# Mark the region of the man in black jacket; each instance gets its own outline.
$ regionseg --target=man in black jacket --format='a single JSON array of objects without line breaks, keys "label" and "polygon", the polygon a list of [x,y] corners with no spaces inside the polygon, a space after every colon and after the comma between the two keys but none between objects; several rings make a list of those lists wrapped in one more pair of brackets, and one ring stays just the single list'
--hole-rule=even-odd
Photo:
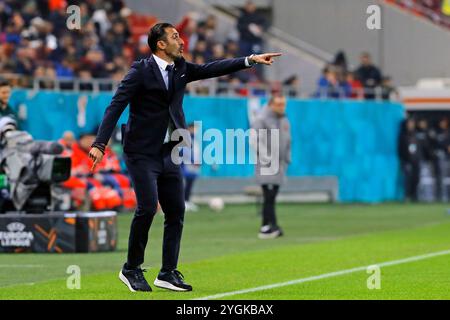
[{"label": "man in black jacket", "polygon": [[167,23],[158,23],[149,32],[148,43],[154,55],[149,58],[134,62],[129,72],[123,79],[106,111],[95,141],[89,155],[94,161],[93,168],[102,160],[104,149],[121,114],[127,105],[131,105],[128,123],[123,128],[123,144],[125,161],[133,183],[137,199],[137,207],[131,226],[128,248],[128,258],[121,271],[119,277],[131,291],[151,291],[140,267],[144,260],[144,253],[148,238],[148,233],[159,202],[165,215],[164,227],[162,268],[154,282],[155,286],[176,291],[191,291],[192,287],[184,282],[183,276],[177,269],[185,208],[182,177],[179,165],[175,164],[171,156],[172,149],[176,144],[172,133],[177,129],[186,129],[186,125],[182,105],[186,84],[193,81],[225,75],[251,66],[258,63],[270,65],[280,53],[256,55],[233,59],[227,59],[199,65],[186,62],[183,57],[183,41],[174,27]]},{"label": "man in black jacket", "polygon": [[417,189],[419,181],[419,175],[420,163],[423,158],[422,146],[420,144],[416,136],[416,124],[414,119],[410,118],[403,122],[401,127],[398,146],[399,156],[405,179],[404,183],[405,189],[405,196],[406,200],[417,201]]},{"label": "man in black jacket", "polygon": [[247,2],[239,17],[237,27],[240,34],[240,40],[239,44],[240,48],[240,53],[244,55],[249,54],[253,52],[261,52],[263,45],[263,34],[268,26],[265,18],[256,11],[256,5],[251,1],[247,1]]},{"label": "man in black jacket", "polygon": [[380,86],[382,82],[382,76],[381,72],[372,62],[370,54],[366,52],[361,54],[361,64],[355,72],[356,76],[363,86],[365,90],[365,99],[372,100],[376,98],[376,94],[375,92],[376,88]]}]

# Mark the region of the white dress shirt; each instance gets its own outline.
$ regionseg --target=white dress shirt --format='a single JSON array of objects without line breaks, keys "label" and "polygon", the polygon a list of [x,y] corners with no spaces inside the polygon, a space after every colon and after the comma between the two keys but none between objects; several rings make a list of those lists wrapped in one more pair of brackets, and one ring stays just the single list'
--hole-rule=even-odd
[{"label": "white dress shirt", "polygon": [[[167,70],[166,69],[169,64],[168,62],[164,60],[153,54],[153,57],[159,68],[167,90],[169,89],[169,75]],[[170,140],[170,136],[173,130],[173,125],[171,120],[169,120],[169,123],[167,131],[165,136],[164,143],[168,143]]]}]

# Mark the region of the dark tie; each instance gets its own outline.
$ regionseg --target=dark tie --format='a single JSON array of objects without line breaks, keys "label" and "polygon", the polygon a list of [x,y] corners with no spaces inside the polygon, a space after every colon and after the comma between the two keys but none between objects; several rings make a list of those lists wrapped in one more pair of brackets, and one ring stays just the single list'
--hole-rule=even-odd
[{"label": "dark tie", "polygon": [[168,87],[169,97],[172,93],[173,87],[173,73],[174,65],[167,65],[166,67],[166,71],[168,71]]}]

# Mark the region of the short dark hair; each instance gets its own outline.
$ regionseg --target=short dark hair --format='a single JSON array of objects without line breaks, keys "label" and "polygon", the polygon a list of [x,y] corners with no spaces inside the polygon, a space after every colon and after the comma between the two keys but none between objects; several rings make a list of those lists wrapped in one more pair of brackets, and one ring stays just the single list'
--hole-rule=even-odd
[{"label": "short dark hair", "polygon": [[1,78],[0,79],[0,87],[9,86],[11,86],[10,82],[8,80]]},{"label": "short dark hair", "polygon": [[161,40],[164,40],[166,36],[166,28],[175,28],[172,24],[165,22],[163,23],[158,23],[153,26],[150,31],[148,37],[148,44],[152,52],[156,52],[157,48],[157,42]]}]

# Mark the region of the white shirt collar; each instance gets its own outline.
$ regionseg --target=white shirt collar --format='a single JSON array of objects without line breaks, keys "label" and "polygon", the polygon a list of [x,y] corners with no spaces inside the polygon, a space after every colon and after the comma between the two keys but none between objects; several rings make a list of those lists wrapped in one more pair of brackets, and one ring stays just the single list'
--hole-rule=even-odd
[{"label": "white shirt collar", "polygon": [[168,65],[170,64],[166,61],[153,54],[152,53],[153,57],[160,68],[162,70],[166,70],[167,65]]}]

